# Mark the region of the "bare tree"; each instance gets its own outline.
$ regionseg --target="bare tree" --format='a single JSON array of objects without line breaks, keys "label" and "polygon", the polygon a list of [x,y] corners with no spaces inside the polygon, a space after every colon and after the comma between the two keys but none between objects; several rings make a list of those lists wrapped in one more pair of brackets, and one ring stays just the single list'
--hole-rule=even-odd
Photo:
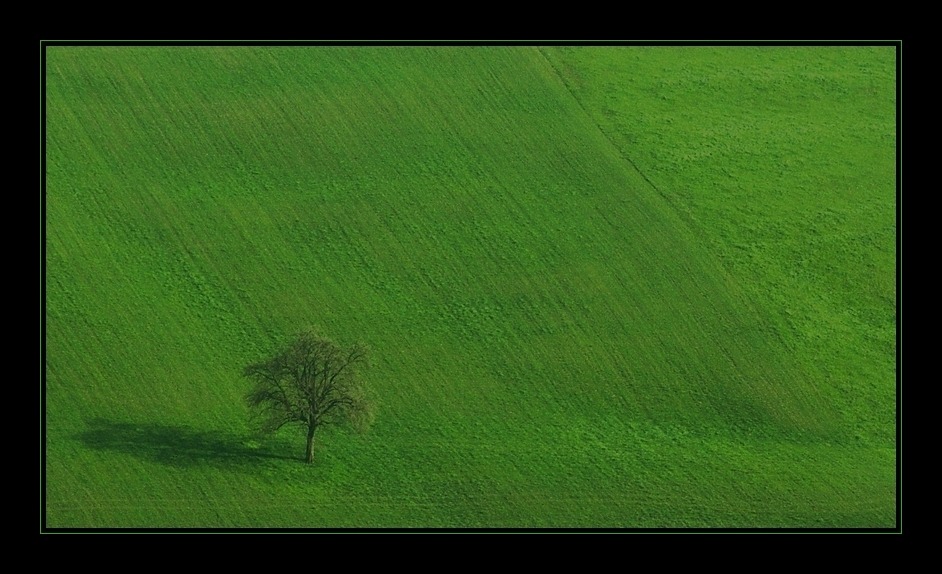
[{"label": "bare tree", "polygon": [[347,422],[362,430],[369,423],[370,409],[357,369],[365,364],[366,348],[357,344],[346,350],[309,330],[300,333],[293,341],[269,360],[246,366],[243,374],[254,382],[254,387],[247,397],[248,404],[255,409],[260,418],[262,431],[273,432],[288,424],[299,424],[306,432],[307,441],[305,461],[312,463],[315,432],[324,424]]}]

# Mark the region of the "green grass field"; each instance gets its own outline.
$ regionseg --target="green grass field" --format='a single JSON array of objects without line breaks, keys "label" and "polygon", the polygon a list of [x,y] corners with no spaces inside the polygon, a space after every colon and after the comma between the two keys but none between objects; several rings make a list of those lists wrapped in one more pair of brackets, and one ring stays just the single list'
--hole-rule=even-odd
[{"label": "green grass field", "polygon": [[[896,185],[895,52],[893,48],[179,47],[49,47],[46,53],[46,518],[48,527],[894,527],[896,518]],[[378,405],[376,423],[364,436],[332,428],[318,438],[314,465],[302,464],[303,435],[294,429],[258,438],[249,424],[242,369],[309,324],[342,342],[362,341],[373,350],[367,380]]]}]

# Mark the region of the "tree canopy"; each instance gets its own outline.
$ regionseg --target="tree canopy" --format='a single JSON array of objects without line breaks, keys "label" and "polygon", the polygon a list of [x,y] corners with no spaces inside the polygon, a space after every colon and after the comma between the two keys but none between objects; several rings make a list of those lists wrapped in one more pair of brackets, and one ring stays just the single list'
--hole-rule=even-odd
[{"label": "tree canopy", "polygon": [[368,424],[371,410],[359,372],[366,362],[366,348],[359,344],[344,348],[310,330],[300,333],[288,344],[267,360],[246,366],[243,374],[253,381],[253,387],[247,396],[247,403],[254,409],[262,431],[273,432],[286,425],[296,424],[306,431],[307,441],[305,462],[312,463],[314,439],[317,429],[326,424],[349,423],[361,430]]}]

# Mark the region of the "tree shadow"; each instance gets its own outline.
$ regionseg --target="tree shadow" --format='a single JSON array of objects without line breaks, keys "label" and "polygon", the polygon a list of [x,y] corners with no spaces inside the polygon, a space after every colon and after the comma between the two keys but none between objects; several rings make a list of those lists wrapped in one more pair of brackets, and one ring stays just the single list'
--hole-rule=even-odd
[{"label": "tree shadow", "polygon": [[116,452],[174,467],[183,468],[202,466],[220,467],[229,470],[243,470],[248,471],[268,465],[278,460],[301,460],[274,452],[274,445],[255,446],[248,438],[217,430],[199,430],[188,427],[153,423],[137,423],[119,422],[99,418],[87,421],[87,430],[74,437],[88,447],[95,450]]}]

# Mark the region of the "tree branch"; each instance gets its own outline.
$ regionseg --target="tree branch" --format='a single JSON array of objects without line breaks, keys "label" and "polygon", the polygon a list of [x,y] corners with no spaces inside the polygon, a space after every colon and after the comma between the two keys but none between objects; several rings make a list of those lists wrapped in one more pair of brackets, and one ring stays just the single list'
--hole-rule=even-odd
[{"label": "tree branch", "polygon": [[271,433],[291,422],[301,423],[307,431],[313,432],[320,425],[348,420],[357,423],[368,418],[371,412],[362,394],[362,389],[353,367],[357,363],[365,362],[366,349],[358,344],[345,350],[328,340],[307,331],[299,334],[295,340],[266,362],[251,364],[244,369],[243,375],[252,379],[256,384],[246,397],[248,404],[264,417],[263,430]]}]

